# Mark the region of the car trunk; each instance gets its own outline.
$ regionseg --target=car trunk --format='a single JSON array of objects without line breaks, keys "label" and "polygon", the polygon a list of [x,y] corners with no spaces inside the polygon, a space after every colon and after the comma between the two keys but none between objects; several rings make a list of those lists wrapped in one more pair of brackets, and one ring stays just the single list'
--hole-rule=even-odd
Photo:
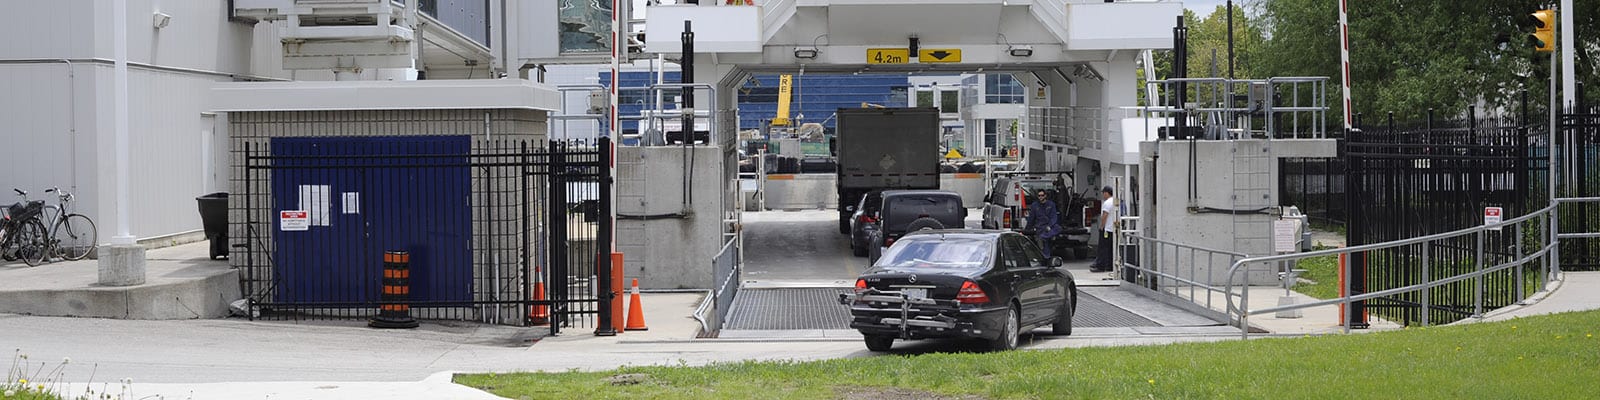
[{"label": "car trunk", "polygon": [[901,291],[908,288],[917,289],[927,289],[928,298],[943,300],[955,300],[962,284],[966,281],[971,280],[981,271],[965,269],[942,269],[920,268],[918,269],[887,269],[863,276],[862,279],[866,281],[867,287],[882,291]]}]

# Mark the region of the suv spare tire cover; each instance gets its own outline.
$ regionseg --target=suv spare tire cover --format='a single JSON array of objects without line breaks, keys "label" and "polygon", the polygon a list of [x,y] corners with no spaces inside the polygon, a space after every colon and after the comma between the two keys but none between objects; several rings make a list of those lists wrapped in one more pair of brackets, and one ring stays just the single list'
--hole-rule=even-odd
[{"label": "suv spare tire cover", "polygon": [[914,232],[926,229],[943,229],[946,227],[939,221],[930,217],[921,217],[908,224],[906,230],[907,233]]}]

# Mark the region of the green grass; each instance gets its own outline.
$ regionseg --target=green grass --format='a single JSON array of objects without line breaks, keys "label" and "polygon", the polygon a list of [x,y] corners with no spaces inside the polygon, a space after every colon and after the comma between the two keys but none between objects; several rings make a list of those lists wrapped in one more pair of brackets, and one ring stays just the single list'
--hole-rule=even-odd
[{"label": "green grass", "polygon": [[[910,356],[886,356],[806,362],[745,362],[696,367],[631,367],[602,372],[486,374],[458,376],[455,381],[513,399],[662,399],[841,398],[846,391],[879,388],[930,392],[915,398],[969,395],[990,399],[1125,398],[1183,399],[1238,398],[1255,399],[1442,398],[1501,399],[1600,398],[1600,314],[1598,310],[1498,322],[1360,334],[1130,347],[1087,348],[976,354],[933,354]],[[606,379],[621,374],[645,374],[642,383],[612,386]]]},{"label": "green grass", "polygon": [[1319,299],[1331,299],[1339,297],[1339,286],[1338,281],[1339,265],[1337,261],[1337,254],[1317,257],[1308,258],[1298,262],[1295,268],[1307,270],[1299,277],[1315,283],[1299,282],[1293,286],[1293,290],[1311,297]]}]

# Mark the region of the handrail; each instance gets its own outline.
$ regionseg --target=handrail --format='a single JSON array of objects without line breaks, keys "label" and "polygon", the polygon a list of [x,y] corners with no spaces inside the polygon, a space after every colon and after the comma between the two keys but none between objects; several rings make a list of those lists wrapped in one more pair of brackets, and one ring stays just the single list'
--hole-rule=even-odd
[{"label": "handrail", "polygon": [[[1379,298],[1409,292],[1425,290],[1444,285],[1481,277],[1488,274],[1525,265],[1537,259],[1549,256],[1560,257],[1555,252],[1560,239],[1574,237],[1560,235],[1537,250],[1514,259],[1507,262],[1491,266],[1482,266],[1482,235],[1490,231],[1539,218],[1553,220],[1558,206],[1563,203],[1600,202],[1600,197],[1581,198],[1555,198],[1547,207],[1497,223],[1480,225],[1453,231],[1387,242],[1291,254],[1250,257],[1237,260],[1229,267],[1224,288],[1227,300],[1225,312],[1231,321],[1236,312],[1244,337],[1248,338],[1248,319],[1252,315],[1335,305],[1349,306],[1352,302]],[[1335,298],[1305,303],[1249,309],[1248,282],[1242,282],[1246,289],[1235,294],[1236,279],[1241,270],[1247,270],[1248,265],[1297,260],[1331,255],[1350,254],[1432,242],[1440,240],[1463,237],[1469,235],[1480,235],[1477,270],[1442,278],[1425,277],[1425,282],[1374,292],[1358,294],[1348,294]],[[1345,333],[1349,331],[1351,322],[1348,318],[1342,322]],[[1518,244],[1520,248],[1521,227],[1517,227]],[[1345,265],[1345,274],[1349,274],[1350,265]],[[1235,304],[1234,297],[1239,297],[1240,304]],[[1584,236],[1594,233],[1577,233]],[[1555,229],[1553,222],[1549,228]]]},{"label": "handrail", "polygon": [[[1197,299],[1195,288],[1200,289],[1207,293],[1220,293],[1227,297],[1232,296],[1230,291],[1216,286],[1212,283],[1198,281],[1198,273],[1190,273],[1191,277],[1184,277],[1173,273],[1161,271],[1162,259],[1167,252],[1166,247],[1172,247],[1171,255],[1180,259],[1186,250],[1189,254],[1189,261],[1192,267],[1198,266],[1197,260],[1201,252],[1206,253],[1204,257],[1208,266],[1216,265],[1215,258],[1219,256],[1225,256],[1232,260],[1248,257],[1247,254],[1178,243],[1171,241],[1141,236],[1138,231],[1121,230],[1118,235],[1136,246],[1141,246],[1141,257],[1136,265],[1123,260],[1119,264],[1124,268],[1131,268],[1138,271],[1142,274],[1178,283],[1182,285],[1168,285],[1175,291],[1185,287],[1189,287],[1189,301],[1201,305]],[[1211,308],[1211,298],[1209,294],[1204,305],[1207,309]],[[1138,217],[1121,217],[1124,222]],[[1214,273],[1208,273],[1207,277],[1215,277]],[[1157,286],[1155,290],[1165,290]]]}]

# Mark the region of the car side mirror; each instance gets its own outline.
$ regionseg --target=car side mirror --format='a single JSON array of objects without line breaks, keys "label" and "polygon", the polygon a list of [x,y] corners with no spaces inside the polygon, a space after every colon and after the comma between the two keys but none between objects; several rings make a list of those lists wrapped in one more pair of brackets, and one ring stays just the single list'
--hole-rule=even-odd
[{"label": "car side mirror", "polygon": [[1065,262],[1063,258],[1059,257],[1052,257],[1050,261],[1051,266],[1059,268],[1064,266]]},{"label": "car side mirror", "polygon": [[857,211],[856,210],[856,206],[850,205],[852,206],[846,206],[846,211],[851,212]]}]

